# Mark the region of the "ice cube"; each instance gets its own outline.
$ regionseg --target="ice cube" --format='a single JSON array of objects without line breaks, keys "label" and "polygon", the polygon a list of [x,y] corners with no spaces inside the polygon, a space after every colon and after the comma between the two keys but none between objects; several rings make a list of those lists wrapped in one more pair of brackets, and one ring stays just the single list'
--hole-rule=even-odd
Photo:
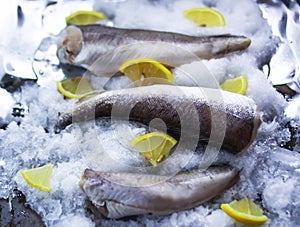
[{"label": "ice cube", "polygon": [[13,106],[15,102],[11,94],[9,93],[4,89],[0,88],[0,98],[1,96],[0,103],[0,107],[1,105],[0,112],[0,119],[6,119],[7,116],[11,113],[12,109]]}]

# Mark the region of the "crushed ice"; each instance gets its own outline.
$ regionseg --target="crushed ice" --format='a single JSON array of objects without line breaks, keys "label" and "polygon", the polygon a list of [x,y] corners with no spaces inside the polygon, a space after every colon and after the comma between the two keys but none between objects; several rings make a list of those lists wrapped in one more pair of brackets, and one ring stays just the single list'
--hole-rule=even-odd
[{"label": "crushed ice", "polygon": [[[245,74],[249,85],[246,95],[253,98],[262,112],[263,121],[256,139],[247,152],[236,156],[222,151],[216,162],[228,163],[241,169],[241,181],[232,188],[209,202],[194,209],[180,212],[164,217],[153,217],[141,216],[131,220],[100,220],[101,226],[124,225],[139,226],[143,224],[150,226],[233,226],[235,222],[219,209],[219,204],[247,196],[261,206],[270,219],[266,226],[294,226],[300,223],[300,195],[298,191],[300,182],[300,157],[299,136],[293,151],[280,147],[291,139],[291,132],[286,126],[290,121],[292,126],[300,125],[299,109],[300,105],[300,96],[289,102],[273,89],[270,82],[258,68],[262,60],[274,53],[277,41],[255,2],[250,0],[236,1],[234,6],[230,0],[218,1],[160,1],[132,0],[130,1],[94,1],[76,1],[83,3],[85,8],[90,7],[105,12],[111,20],[111,24],[121,27],[153,29],[186,33],[195,35],[229,33],[249,36],[253,41],[251,47],[244,54],[228,56],[228,58],[203,61],[206,66],[219,82]],[[117,161],[112,163],[98,157],[102,170],[124,170],[125,166],[145,165],[145,161],[124,146],[129,141],[128,132],[120,127],[118,132],[122,139],[120,144],[114,138],[114,127],[104,120],[99,121],[96,126],[97,137],[89,136],[92,131],[74,137],[75,130],[72,126],[59,134],[53,134],[53,127],[59,113],[71,108],[74,104],[75,100],[66,100],[56,91],[55,76],[49,72],[46,86],[26,85],[13,96],[1,88],[1,103],[0,120],[8,123],[6,129],[0,129],[0,197],[6,197],[16,187],[23,191],[31,207],[39,213],[48,226],[63,226],[70,225],[94,226],[95,224],[85,210],[85,196],[78,185],[83,170],[89,166],[86,158],[81,156],[90,155],[81,150],[90,151],[92,157],[95,147],[100,139],[105,151],[111,152],[109,157]],[[216,29],[198,28],[181,17],[183,9],[202,6],[215,7],[223,12],[228,24],[225,30]],[[18,170],[49,164],[53,164],[52,192],[48,194],[28,186],[20,175]],[[46,35],[57,34],[58,28],[50,26],[58,14],[56,21],[65,19],[61,15],[68,15],[77,4],[59,0],[58,4],[44,10],[43,36],[35,30],[39,41]],[[16,119],[11,117],[10,110],[21,93],[21,103],[29,109],[25,117]],[[39,46],[35,39],[26,49],[22,46],[27,44],[28,40],[32,41],[31,27],[22,44],[16,47],[21,50],[25,49],[26,56],[32,53],[32,45]],[[139,125],[131,124],[130,129],[132,135],[138,135],[148,130]],[[4,41],[2,35],[1,46],[6,45],[5,51],[16,48],[14,39]],[[196,154],[191,161],[188,168],[195,166],[202,157]],[[124,86],[124,81],[115,80],[111,87],[118,88]],[[2,25],[11,37],[17,34],[13,29]],[[33,2],[22,2],[28,9]],[[84,140],[90,139],[89,143],[81,143],[79,136]],[[7,14],[11,19],[16,24],[15,18]],[[192,66],[181,66],[186,70]],[[37,13],[42,13],[39,5]],[[12,0],[10,6],[15,6]],[[118,158],[120,163],[125,165],[118,165]]]}]

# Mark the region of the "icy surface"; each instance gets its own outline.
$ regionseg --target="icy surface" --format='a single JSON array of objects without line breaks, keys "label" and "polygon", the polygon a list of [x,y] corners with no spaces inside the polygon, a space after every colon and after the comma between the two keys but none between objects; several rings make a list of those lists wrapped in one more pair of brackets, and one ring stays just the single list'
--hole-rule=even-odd
[{"label": "icy surface", "polygon": [[286,114],[288,118],[289,116],[289,118],[297,120],[299,123],[300,119],[300,97],[298,94],[295,98],[294,96],[294,100],[290,102],[286,109]]},{"label": "icy surface", "polygon": [[270,62],[270,81],[275,85],[287,84],[291,89],[299,93],[300,89],[300,53],[298,48],[299,44],[300,27],[299,14],[299,8],[300,10],[299,2],[289,1],[277,1],[275,5],[271,7],[267,4],[261,4],[261,8],[264,16],[266,17],[269,23],[272,28],[273,33],[280,38],[280,42],[279,49],[275,55]]},{"label": "icy surface", "polygon": [[[224,58],[202,62],[217,83],[221,83],[227,79],[234,78],[243,74],[247,76],[248,87],[246,95],[254,99],[261,111],[262,123],[255,140],[246,152],[237,156],[224,151],[219,152],[216,163],[227,163],[241,170],[240,175],[241,179],[235,186],[208,202],[193,209],[159,217],[141,216],[126,220],[95,220],[86,210],[85,196],[78,184],[85,168],[91,168],[88,158],[98,159],[102,170],[111,171],[124,171],[133,167],[149,165],[141,156],[127,148],[132,138],[150,130],[141,125],[132,123],[129,128],[124,122],[113,123],[103,120],[86,124],[84,133],[72,126],[58,134],[54,134],[53,129],[59,113],[71,109],[76,101],[64,99],[55,86],[56,72],[47,71],[45,83],[41,86],[26,85],[12,95],[0,88],[1,119],[10,122],[6,129],[0,129],[0,197],[6,198],[16,186],[25,194],[28,204],[39,213],[48,226],[132,226],[234,226],[234,221],[219,208],[220,203],[227,203],[247,196],[261,206],[269,220],[266,226],[296,226],[300,224],[300,196],[299,192],[300,172],[300,147],[296,144],[293,151],[280,147],[291,139],[291,132],[286,126],[290,120],[295,127],[300,124],[299,110],[300,106],[300,96],[289,102],[273,89],[270,82],[258,68],[259,64],[275,50],[277,43],[276,38],[272,36],[271,29],[263,18],[257,4],[251,0],[236,1],[233,6],[231,0],[215,1],[198,1],[194,0],[182,1],[163,0],[163,1],[129,0],[127,1],[94,1],[81,1],[86,9],[94,8],[107,14],[111,20],[109,24],[121,27],[151,29],[180,32],[197,35],[222,34],[228,33],[249,36],[253,42],[247,51]],[[43,31],[39,31],[41,24],[37,23],[32,32],[24,33],[28,27],[22,28],[21,34],[25,36],[23,42],[16,42],[14,26],[8,27],[0,20],[2,32],[10,35],[0,37],[1,49],[5,47],[20,51],[25,49],[26,57],[32,58],[33,48],[39,46],[39,41],[47,35],[55,34],[64,23],[64,16],[77,9],[76,3],[69,1],[62,1],[43,11],[45,4],[38,5],[38,1],[24,1],[24,14],[34,4],[37,14],[45,14]],[[225,16],[228,25],[224,28],[199,28],[183,18],[182,11],[187,8],[209,6],[219,9]],[[28,186],[20,174],[20,170],[51,163],[54,167],[50,194]],[[186,79],[197,72],[197,63],[192,63],[173,69],[175,80],[182,85],[193,85]],[[29,109],[23,118],[15,118],[10,115],[12,106],[19,101]],[[129,81],[125,78],[120,77],[110,80],[110,89],[117,89],[128,86]],[[197,167],[202,157],[201,148],[198,149],[187,166],[181,167],[188,169]],[[15,8],[10,8],[7,12],[3,10],[1,16],[10,17],[12,26],[17,24],[16,18],[12,16]],[[182,159],[190,158],[190,151],[182,152]],[[17,1],[11,1],[9,7],[17,7]],[[205,79],[202,73],[197,83]],[[201,86],[210,86],[205,80]],[[180,71],[186,72],[189,76],[185,76]],[[53,17],[57,23],[53,24]],[[3,101],[5,96],[8,102]]]},{"label": "icy surface", "polygon": [[11,94],[10,94],[5,90],[0,88],[0,94],[1,98],[0,103],[1,108],[0,111],[0,119],[5,119],[10,113],[11,109],[14,104],[14,100]]}]

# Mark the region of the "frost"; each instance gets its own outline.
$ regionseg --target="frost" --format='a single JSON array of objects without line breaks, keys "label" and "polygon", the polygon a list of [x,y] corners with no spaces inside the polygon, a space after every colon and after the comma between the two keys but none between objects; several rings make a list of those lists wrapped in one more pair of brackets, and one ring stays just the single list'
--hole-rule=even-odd
[{"label": "frost", "polygon": [[[236,1],[234,5],[230,0],[214,1],[132,0],[127,1],[78,1],[74,2],[62,1],[45,9],[45,5],[39,5],[43,1],[23,1],[25,13],[33,6],[37,6],[36,16],[44,15],[44,26],[40,32],[41,21],[27,18],[33,26],[21,29],[16,33],[15,26],[17,22],[12,8],[6,11],[1,8],[1,15],[9,19],[0,20],[2,33],[6,35],[0,37],[0,50],[4,49],[4,54],[9,48],[19,51],[24,48],[27,57],[31,55],[43,37],[55,34],[65,25],[64,17],[79,8],[102,10],[110,19],[109,24],[119,27],[149,29],[179,32],[192,35],[208,35],[225,34],[244,35],[252,38],[252,44],[247,51],[233,54],[228,57],[203,61],[200,65],[204,67],[198,79],[203,86],[211,86],[211,80],[206,80],[207,70],[217,83],[245,74],[248,82],[247,96],[253,99],[261,112],[262,122],[255,140],[245,153],[234,155],[222,150],[214,163],[229,164],[240,169],[240,181],[230,189],[204,204],[193,209],[158,217],[146,216],[123,220],[97,220],[86,212],[86,197],[78,185],[85,168],[92,168],[103,171],[136,171],[136,167],[144,167],[150,164],[139,153],[129,149],[130,140],[148,131],[148,127],[130,122],[113,122],[103,119],[82,125],[74,125],[56,135],[53,129],[59,113],[66,112],[76,104],[76,100],[65,99],[57,90],[55,83],[57,72],[45,75],[47,82],[43,86],[33,85],[22,86],[22,91],[16,92],[12,95],[0,88],[0,119],[9,122],[6,130],[0,129],[0,197],[6,198],[16,186],[26,195],[27,203],[41,215],[47,226],[213,226],[233,226],[235,222],[219,209],[219,205],[247,196],[261,206],[269,221],[265,226],[295,226],[300,224],[300,198],[299,194],[300,170],[300,160],[299,131],[294,135],[286,126],[288,122],[295,129],[300,123],[299,109],[300,105],[300,96],[296,97],[291,101],[286,101],[272,86],[270,82],[258,67],[262,61],[275,51],[277,41],[272,35],[271,29],[263,18],[255,1],[250,0]],[[206,6],[218,8],[224,15],[228,25],[224,28],[200,28],[182,17],[183,9]],[[20,174],[20,170],[46,164],[54,164],[50,194],[28,186]],[[172,168],[179,166],[185,169],[197,168],[202,158],[204,147],[199,147],[191,158],[190,150],[184,150],[174,160]],[[172,69],[176,80],[181,85],[191,85],[190,76],[196,77],[199,61]],[[113,77],[106,85],[105,89],[119,89],[127,86],[132,81],[125,77]],[[18,98],[28,110],[23,118],[15,118],[11,116],[11,110]],[[291,140],[293,136],[298,139],[293,152],[279,146]],[[17,1],[11,1],[8,7],[15,7]],[[103,87],[103,79],[94,82]],[[8,26],[2,21],[11,21]],[[21,35],[25,38],[18,42]],[[168,171],[162,168],[161,173]],[[180,74],[183,70],[187,75]],[[189,160],[184,163],[180,160]]]},{"label": "frost", "polygon": [[[287,207],[291,200],[291,195],[293,190],[295,186],[295,182],[292,180],[284,181],[286,182],[276,180],[276,181],[272,182],[268,182],[268,183],[265,188],[263,194],[265,204],[268,209],[273,210],[279,211],[282,210]],[[284,190],[281,189],[285,188],[284,189]],[[276,197],[273,196],[276,195]]]},{"label": "frost", "polygon": [[10,94],[5,90],[0,88],[0,97],[1,95],[0,104],[1,107],[0,112],[0,121],[2,117],[2,119],[7,119],[5,118],[9,115],[12,108],[14,104],[14,100],[11,94]]},{"label": "frost", "polygon": [[62,216],[59,222],[53,225],[53,226],[58,227],[72,226],[73,227],[93,227],[95,226],[93,222],[88,218],[81,215],[65,215],[67,216]]}]

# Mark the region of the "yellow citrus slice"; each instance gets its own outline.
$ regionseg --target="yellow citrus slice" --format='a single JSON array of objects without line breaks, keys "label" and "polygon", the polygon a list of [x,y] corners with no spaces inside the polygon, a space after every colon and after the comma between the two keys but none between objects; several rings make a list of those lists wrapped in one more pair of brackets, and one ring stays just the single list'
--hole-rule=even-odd
[{"label": "yellow citrus slice", "polygon": [[93,24],[99,20],[107,19],[106,18],[106,17],[103,13],[95,11],[80,10],[71,14],[65,18],[67,26],[68,25],[82,25]]},{"label": "yellow citrus slice", "polygon": [[28,185],[43,191],[50,192],[51,190],[50,183],[52,175],[53,166],[51,164],[40,167],[26,170],[22,170],[20,171],[23,178],[24,178]]},{"label": "yellow citrus slice", "polygon": [[206,27],[210,27],[225,26],[226,24],[226,22],[224,16],[218,11],[214,9],[210,8],[190,8],[192,9],[185,10],[183,13],[184,17],[189,20],[195,23],[199,26]]},{"label": "yellow citrus slice", "polygon": [[[174,82],[174,78],[170,70],[164,66],[164,65],[157,61],[153,59],[147,58],[135,58],[137,59],[132,59],[125,62],[118,68],[122,72],[133,81],[136,82],[140,82],[140,85],[143,85],[159,83],[172,83]],[[138,84],[139,86],[139,83],[135,83]]]},{"label": "yellow citrus slice", "polygon": [[221,88],[224,90],[231,92],[236,93],[243,95],[246,93],[247,87],[247,79],[245,75],[243,75],[239,77],[233,79],[227,80],[221,84]]},{"label": "yellow citrus slice", "polygon": [[89,81],[87,77],[76,77],[72,78],[68,78],[61,81],[57,81],[56,83],[58,91],[62,94],[67,98],[75,98],[79,99],[86,95],[87,94],[91,93],[93,90]]},{"label": "yellow citrus slice", "polygon": [[244,198],[239,201],[234,200],[234,201],[228,204],[221,204],[221,209],[231,217],[237,221],[246,225],[262,225],[266,223],[268,219],[263,213],[262,209],[259,207],[253,202],[247,198]]},{"label": "yellow citrus slice", "polygon": [[135,149],[141,153],[153,166],[155,166],[159,163],[166,157],[168,156],[172,148],[176,145],[177,141],[172,137],[164,133],[160,132],[152,132],[137,137],[131,141],[130,145]]}]

